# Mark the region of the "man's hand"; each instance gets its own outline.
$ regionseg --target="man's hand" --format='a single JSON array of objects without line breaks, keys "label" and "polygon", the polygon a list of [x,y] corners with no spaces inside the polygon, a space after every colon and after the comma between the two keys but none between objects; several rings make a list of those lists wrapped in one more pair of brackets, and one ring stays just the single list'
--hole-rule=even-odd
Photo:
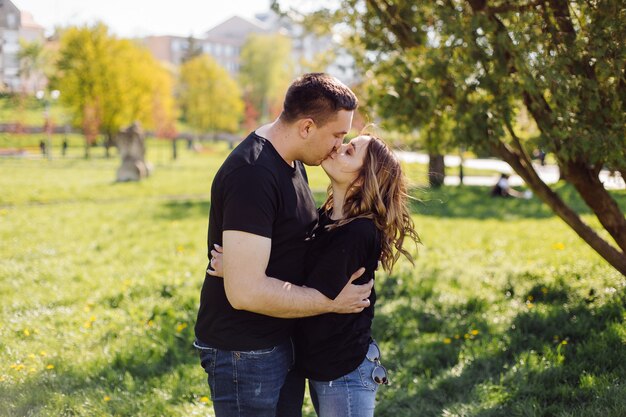
[{"label": "man's hand", "polygon": [[362,285],[354,285],[353,282],[361,276],[365,272],[365,268],[362,267],[354,273],[353,273],[348,282],[339,295],[332,301],[333,312],[341,314],[358,313],[370,305],[369,297],[374,283],[373,279],[367,283]]}]

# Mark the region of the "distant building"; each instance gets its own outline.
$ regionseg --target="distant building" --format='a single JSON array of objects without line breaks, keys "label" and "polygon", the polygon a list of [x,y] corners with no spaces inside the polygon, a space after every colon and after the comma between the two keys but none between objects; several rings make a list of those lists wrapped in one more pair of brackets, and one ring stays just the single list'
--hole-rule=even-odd
[{"label": "distant building", "polygon": [[260,34],[273,32],[268,27],[258,20],[249,20],[238,16],[234,16],[206,32],[203,41],[203,51],[211,56],[232,75],[239,74],[241,48],[251,34]]},{"label": "distant building", "polygon": [[0,0],[0,90],[17,90],[19,87],[19,62],[18,58],[19,46],[20,12],[14,4],[8,0]]},{"label": "distant building", "polygon": [[166,36],[149,36],[143,39],[144,45],[150,50],[157,60],[163,61],[175,65],[180,65],[189,47],[190,39],[185,37],[164,35]]},{"label": "distant building", "polygon": [[21,22],[19,30],[19,38],[24,40],[28,42],[32,42],[36,41],[41,42],[45,42],[45,31],[44,27],[35,22],[32,14],[25,11],[20,12],[21,17],[20,22]]},{"label": "distant building", "polygon": [[[346,83],[351,85],[355,80],[352,57],[339,49],[331,36],[319,37],[305,32],[302,26],[269,11],[264,13],[259,13],[252,19],[234,16],[221,23],[204,33],[202,37],[193,39],[193,42],[214,59],[234,77],[238,75],[240,68],[241,49],[251,34],[270,34],[281,33],[292,39],[292,57],[296,66],[296,72],[303,72],[302,62],[313,62],[322,54],[332,50],[333,58],[326,71],[336,76]],[[143,39],[144,43],[152,52],[156,58],[174,65],[180,65],[191,42],[191,38],[171,36],[151,36]]]},{"label": "distant building", "polygon": [[38,41],[45,43],[44,28],[36,23],[31,14],[20,10],[10,0],[0,0],[0,90],[16,91],[23,89],[30,91],[36,88],[32,79],[28,80],[21,80],[19,72],[20,66],[18,55],[20,48],[19,40],[22,39],[29,42]]},{"label": "distant building", "polygon": [[324,71],[338,78],[343,82],[350,85],[356,82],[356,76],[354,70],[354,58],[349,54],[334,41],[332,35],[322,36],[318,36],[306,31],[302,25],[280,16],[272,11],[264,12],[254,16],[261,21],[267,26],[271,27],[271,31],[285,34],[292,39],[292,57],[296,66],[296,73],[303,73],[308,69],[302,66],[305,63],[311,64],[316,62],[314,61],[321,58],[328,59],[329,53],[331,56],[329,62]]},{"label": "distant building", "polygon": [[153,54],[159,60],[175,65],[180,65],[183,61],[190,48],[198,48],[201,52],[209,55],[233,76],[237,75],[239,71],[239,63],[241,48],[250,34],[255,33],[266,33],[270,31],[260,23],[235,16],[206,32],[202,38],[197,38],[173,36],[149,36],[143,39],[143,43]]}]

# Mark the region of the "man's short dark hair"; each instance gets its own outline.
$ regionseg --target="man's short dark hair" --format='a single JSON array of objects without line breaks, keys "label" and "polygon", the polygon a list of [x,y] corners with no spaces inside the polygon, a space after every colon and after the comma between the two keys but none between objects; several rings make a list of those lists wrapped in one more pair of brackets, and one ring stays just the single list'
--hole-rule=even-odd
[{"label": "man's short dark hair", "polygon": [[336,78],[324,73],[309,73],[301,76],[292,83],[286,94],[283,106],[283,110],[280,116],[281,120],[290,123],[303,118],[311,118],[318,126],[322,126],[329,121],[341,110],[354,111],[358,105],[358,100],[353,92]]}]

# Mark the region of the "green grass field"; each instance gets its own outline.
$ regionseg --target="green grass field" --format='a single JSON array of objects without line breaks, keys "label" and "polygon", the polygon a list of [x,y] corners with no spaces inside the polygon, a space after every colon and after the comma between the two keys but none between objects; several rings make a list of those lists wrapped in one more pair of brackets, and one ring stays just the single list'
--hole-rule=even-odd
[{"label": "green grass field", "polygon": [[[156,165],[152,177],[140,183],[114,184],[117,158],[81,160],[79,147],[66,159],[0,159],[0,416],[170,416],[211,415],[208,386],[191,345],[198,298],[206,264],[206,234],[210,181],[228,151],[226,145],[214,144],[201,153],[181,151],[179,160],[171,161],[166,143],[149,141],[148,159]],[[434,416],[626,416],[626,282],[537,200],[495,200],[488,197],[488,188],[447,188],[434,192],[416,186],[414,193],[421,201],[413,204],[414,219],[423,241],[414,266],[403,260],[390,277],[379,272],[376,284],[379,298],[374,330],[393,383],[379,390],[377,415],[395,417]],[[322,200],[327,181],[319,168],[308,171],[318,201]],[[558,191],[593,223],[593,218],[565,185]],[[626,193],[615,194],[626,208]],[[408,167],[413,176],[422,170]],[[305,415],[314,415],[309,404]]]}]

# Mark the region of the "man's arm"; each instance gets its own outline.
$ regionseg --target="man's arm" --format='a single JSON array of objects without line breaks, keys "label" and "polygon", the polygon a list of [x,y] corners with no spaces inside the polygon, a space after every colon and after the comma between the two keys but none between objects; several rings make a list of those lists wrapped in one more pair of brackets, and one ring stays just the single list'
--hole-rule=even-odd
[{"label": "man's arm", "polygon": [[363,272],[353,274],[348,284],[335,300],[330,300],[315,289],[297,286],[265,275],[269,260],[271,248],[271,239],[245,232],[228,230],[223,232],[223,258],[224,284],[226,295],[233,308],[250,311],[270,316],[284,318],[294,318],[312,316],[330,312],[341,313],[358,313],[368,306],[373,281],[363,285],[352,285],[352,281],[359,277]]}]

